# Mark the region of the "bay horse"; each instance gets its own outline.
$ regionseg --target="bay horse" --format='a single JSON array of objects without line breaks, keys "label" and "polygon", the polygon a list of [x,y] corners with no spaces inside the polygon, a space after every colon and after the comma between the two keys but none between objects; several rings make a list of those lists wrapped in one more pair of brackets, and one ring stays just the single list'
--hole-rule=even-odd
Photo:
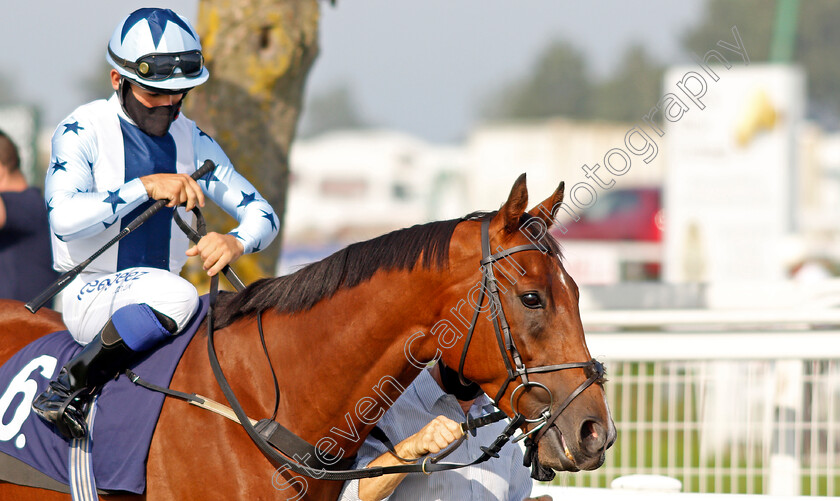
[{"label": "bay horse", "polygon": [[[578,287],[563,267],[559,245],[547,232],[563,199],[563,184],[547,199],[527,212],[527,191],[524,174],[517,179],[506,202],[495,212],[414,226],[352,245],[286,276],[258,280],[241,292],[222,294],[214,311],[217,351],[224,372],[248,415],[258,419],[273,414],[274,386],[258,334],[257,317],[262,317],[268,351],[281,384],[277,421],[307,441],[348,457],[356,453],[378,418],[421,371],[424,363],[440,357],[449,367],[463,366],[463,376],[479,384],[491,397],[501,390],[500,408],[512,417],[517,412],[532,420],[521,429],[531,431],[540,415],[559,410],[563,399],[566,406],[540,433],[536,458],[546,468],[574,471],[599,467],[616,434],[601,381],[584,387],[588,374],[582,367],[527,374],[529,384],[511,384],[506,366],[515,363],[510,351],[500,351],[489,301],[476,300],[482,281],[482,219],[490,220],[485,230],[492,252],[521,248],[497,264],[498,304],[525,368],[590,361],[578,308]],[[165,400],[148,456],[146,493],[141,496],[108,496],[103,499],[187,500],[336,499],[343,483],[300,477],[274,464],[256,448],[239,424],[179,401]],[[0,364],[37,337],[64,328],[59,314],[48,309],[31,316],[18,301],[0,301]],[[170,384],[173,389],[201,394],[225,403],[209,363],[203,326],[186,350]],[[67,500],[70,495],[0,483],[0,500]],[[483,311],[470,336],[464,335],[474,306]],[[471,339],[462,363],[467,337]]]}]

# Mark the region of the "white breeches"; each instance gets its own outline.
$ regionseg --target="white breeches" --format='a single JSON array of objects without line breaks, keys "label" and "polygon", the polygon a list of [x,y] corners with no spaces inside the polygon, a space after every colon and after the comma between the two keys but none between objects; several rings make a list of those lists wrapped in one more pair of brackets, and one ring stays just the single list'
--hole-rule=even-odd
[{"label": "white breeches", "polygon": [[75,340],[83,345],[89,343],[108,321],[115,311],[127,305],[143,303],[176,321],[179,333],[198,308],[199,304],[197,291],[191,283],[177,275],[166,270],[144,267],[126,269],[116,273],[83,273],[71,282],[63,293],[62,309],[64,322]]}]

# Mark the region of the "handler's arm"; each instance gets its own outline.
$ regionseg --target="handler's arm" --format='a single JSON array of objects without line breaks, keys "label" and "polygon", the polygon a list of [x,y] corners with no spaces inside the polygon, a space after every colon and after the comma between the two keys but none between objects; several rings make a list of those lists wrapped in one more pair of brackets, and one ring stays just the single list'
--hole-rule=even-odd
[{"label": "handler's arm", "polygon": [[[396,453],[403,458],[412,460],[417,459],[427,454],[436,454],[460,437],[463,433],[458,423],[444,416],[438,416],[418,432],[402,441],[395,446]],[[363,501],[379,501],[391,495],[407,474],[390,474],[372,478],[362,479],[359,482],[359,499]],[[367,467],[382,466],[390,466],[406,464],[389,453],[385,453],[370,463]]]}]

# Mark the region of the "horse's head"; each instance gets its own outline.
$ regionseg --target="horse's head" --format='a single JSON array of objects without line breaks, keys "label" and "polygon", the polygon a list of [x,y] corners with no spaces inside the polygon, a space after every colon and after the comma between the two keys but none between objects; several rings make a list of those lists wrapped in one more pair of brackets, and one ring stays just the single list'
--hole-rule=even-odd
[{"label": "horse's head", "polygon": [[529,459],[555,470],[593,470],[603,463],[606,449],[614,442],[616,433],[603,391],[603,367],[592,359],[586,345],[578,307],[578,287],[563,267],[559,246],[547,232],[563,199],[563,184],[545,201],[527,212],[527,191],[524,173],[515,183],[507,201],[490,220],[461,225],[452,242],[460,266],[475,269],[481,255],[481,282],[477,284],[475,270],[461,284],[474,284],[458,313],[459,318],[473,321],[471,330],[442,355],[448,367],[460,368],[462,376],[479,384],[500,408],[512,416],[520,414],[527,418],[522,430],[529,433]]}]

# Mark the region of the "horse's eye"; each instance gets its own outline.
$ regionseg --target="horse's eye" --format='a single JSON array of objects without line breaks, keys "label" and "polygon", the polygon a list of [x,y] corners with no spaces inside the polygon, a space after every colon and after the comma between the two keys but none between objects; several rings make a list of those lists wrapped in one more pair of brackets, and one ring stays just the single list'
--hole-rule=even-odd
[{"label": "horse's eye", "polygon": [[523,305],[529,308],[533,309],[542,308],[542,301],[538,293],[532,292],[527,292],[520,297]]}]

